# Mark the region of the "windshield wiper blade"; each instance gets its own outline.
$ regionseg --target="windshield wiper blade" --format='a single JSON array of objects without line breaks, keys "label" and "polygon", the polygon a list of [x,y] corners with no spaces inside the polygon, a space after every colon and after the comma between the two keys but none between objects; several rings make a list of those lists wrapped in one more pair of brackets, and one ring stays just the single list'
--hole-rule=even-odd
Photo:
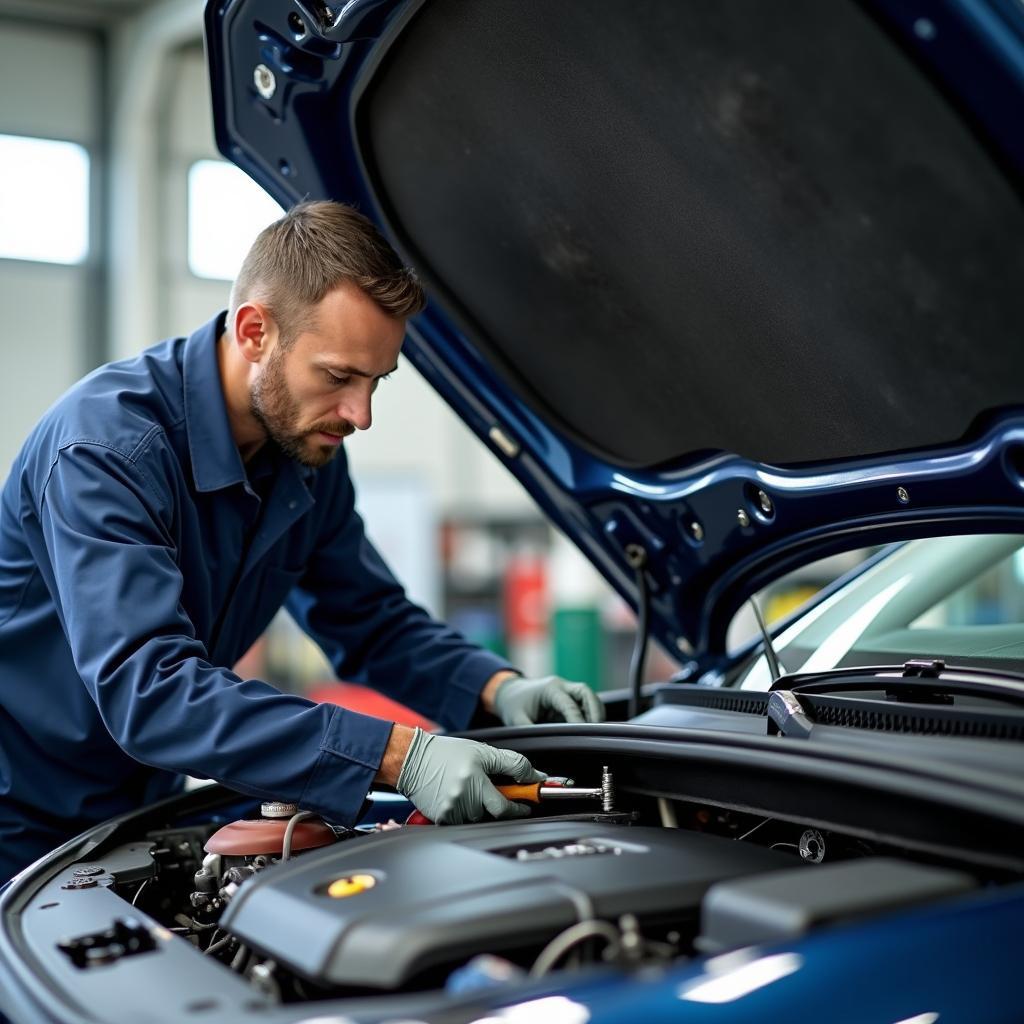
[{"label": "windshield wiper blade", "polygon": [[901,666],[881,666],[859,667],[809,674],[796,673],[782,677],[774,682],[769,691],[784,691],[800,694],[832,694],[861,691],[884,690],[888,699],[898,702],[950,704],[955,696],[980,697],[1024,708],[1024,678],[1016,674],[969,666],[948,666],[940,659],[928,660],[914,659]]}]

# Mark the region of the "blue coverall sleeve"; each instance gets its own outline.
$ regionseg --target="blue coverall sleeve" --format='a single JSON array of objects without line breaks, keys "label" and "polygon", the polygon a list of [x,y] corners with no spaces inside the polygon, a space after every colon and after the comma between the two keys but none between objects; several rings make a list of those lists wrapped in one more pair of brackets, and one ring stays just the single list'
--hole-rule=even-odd
[{"label": "blue coverall sleeve", "polygon": [[182,578],[173,541],[172,502],[131,456],[98,444],[80,443],[62,449],[39,497],[38,561],[52,595],[79,674],[113,740],[130,756],[153,767],[215,779],[250,796],[295,801],[338,822],[352,823],[378,768],[391,723],[283,693],[263,681],[246,679],[213,664],[181,602]]},{"label": "blue coverall sleeve", "polygon": [[337,513],[330,518],[335,528],[322,538],[301,579],[285,604],[298,623],[326,652],[339,678],[368,685],[452,730],[466,728],[476,710],[482,688],[495,672],[511,668],[507,661],[466,641],[457,631],[436,620],[410,600],[364,532],[363,522],[354,507],[354,489],[346,473],[334,500]]}]

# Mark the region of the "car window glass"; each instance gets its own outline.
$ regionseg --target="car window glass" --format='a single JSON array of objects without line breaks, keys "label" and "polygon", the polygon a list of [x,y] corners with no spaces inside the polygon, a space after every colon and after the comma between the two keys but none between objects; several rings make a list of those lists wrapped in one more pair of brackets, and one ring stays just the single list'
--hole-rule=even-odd
[{"label": "car window glass", "polygon": [[1024,548],[1019,548],[924,612],[908,625],[912,629],[929,629],[947,626],[977,626],[1013,624],[1024,622]]},{"label": "car window glass", "polygon": [[[769,628],[812,604],[822,590],[849,573],[878,551],[878,547],[865,547],[817,560],[787,574],[755,594],[755,598]],[[737,612],[730,623],[727,634],[727,649],[731,652],[739,649],[760,634],[750,604],[746,603]]]},{"label": "car window glass", "polygon": [[[912,658],[939,658],[955,663],[983,666],[990,661],[1005,670],[1024,671],[1024,538],[1012,534],[928,538],[893,547],[829,594],[820,598],[776,634],[775,643],[784,672],[819,671],[858,665],[899,665]],[[772,682],[764,657],[756,653],[739,672],[734,684],[749,689],[767,689]]]}]

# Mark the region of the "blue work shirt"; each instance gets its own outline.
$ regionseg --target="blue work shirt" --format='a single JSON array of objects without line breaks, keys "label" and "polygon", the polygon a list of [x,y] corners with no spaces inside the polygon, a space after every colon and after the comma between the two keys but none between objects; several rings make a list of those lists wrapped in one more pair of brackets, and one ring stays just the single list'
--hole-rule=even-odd
[{"label": "blue work shirt", "polygon": [[343,453],[319,470],[304,468],[268,443],[246,467],[230,433],[215,349],[225,321],[223,313],[189,337],[162,342],[137,357],[102,367],[72,388],[44,415],[17,457],[3,492],[0,520],[0,882],[49,849],[90,825],[176,790],[184,774],[217,780],[244,794],[298,803],[339,823],[352,823],[378,768],[392,726],[386,721],[285,693],[258,679],[243,679],[230,670],[283,605],[325,651],[339,677],[368,684],[451,729],[468,724],[486,680],[508,663],[471,645],[410,601],[364,533]]}]

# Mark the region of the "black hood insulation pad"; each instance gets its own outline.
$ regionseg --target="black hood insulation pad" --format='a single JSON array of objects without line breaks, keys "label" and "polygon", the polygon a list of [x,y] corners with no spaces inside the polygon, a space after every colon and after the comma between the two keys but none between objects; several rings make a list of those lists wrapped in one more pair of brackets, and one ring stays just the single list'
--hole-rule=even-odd
[{"label": "black hood insulation pad", "polygon": [[404,28],[364,92],[358,122],[361,152],[384,214],[431,289],[524,401],[591,451],[622,465],[654,465],[695,451],[726,450],[767,463],[794,464],[911,449],[958,440],[982,410],[1018,403],[1024,371],[1024,207],[1017,192],[937,89],[861,8],[852,2],[726,0],[712,5],[645,0],[489,0],[485,3],[432,0]]}]

